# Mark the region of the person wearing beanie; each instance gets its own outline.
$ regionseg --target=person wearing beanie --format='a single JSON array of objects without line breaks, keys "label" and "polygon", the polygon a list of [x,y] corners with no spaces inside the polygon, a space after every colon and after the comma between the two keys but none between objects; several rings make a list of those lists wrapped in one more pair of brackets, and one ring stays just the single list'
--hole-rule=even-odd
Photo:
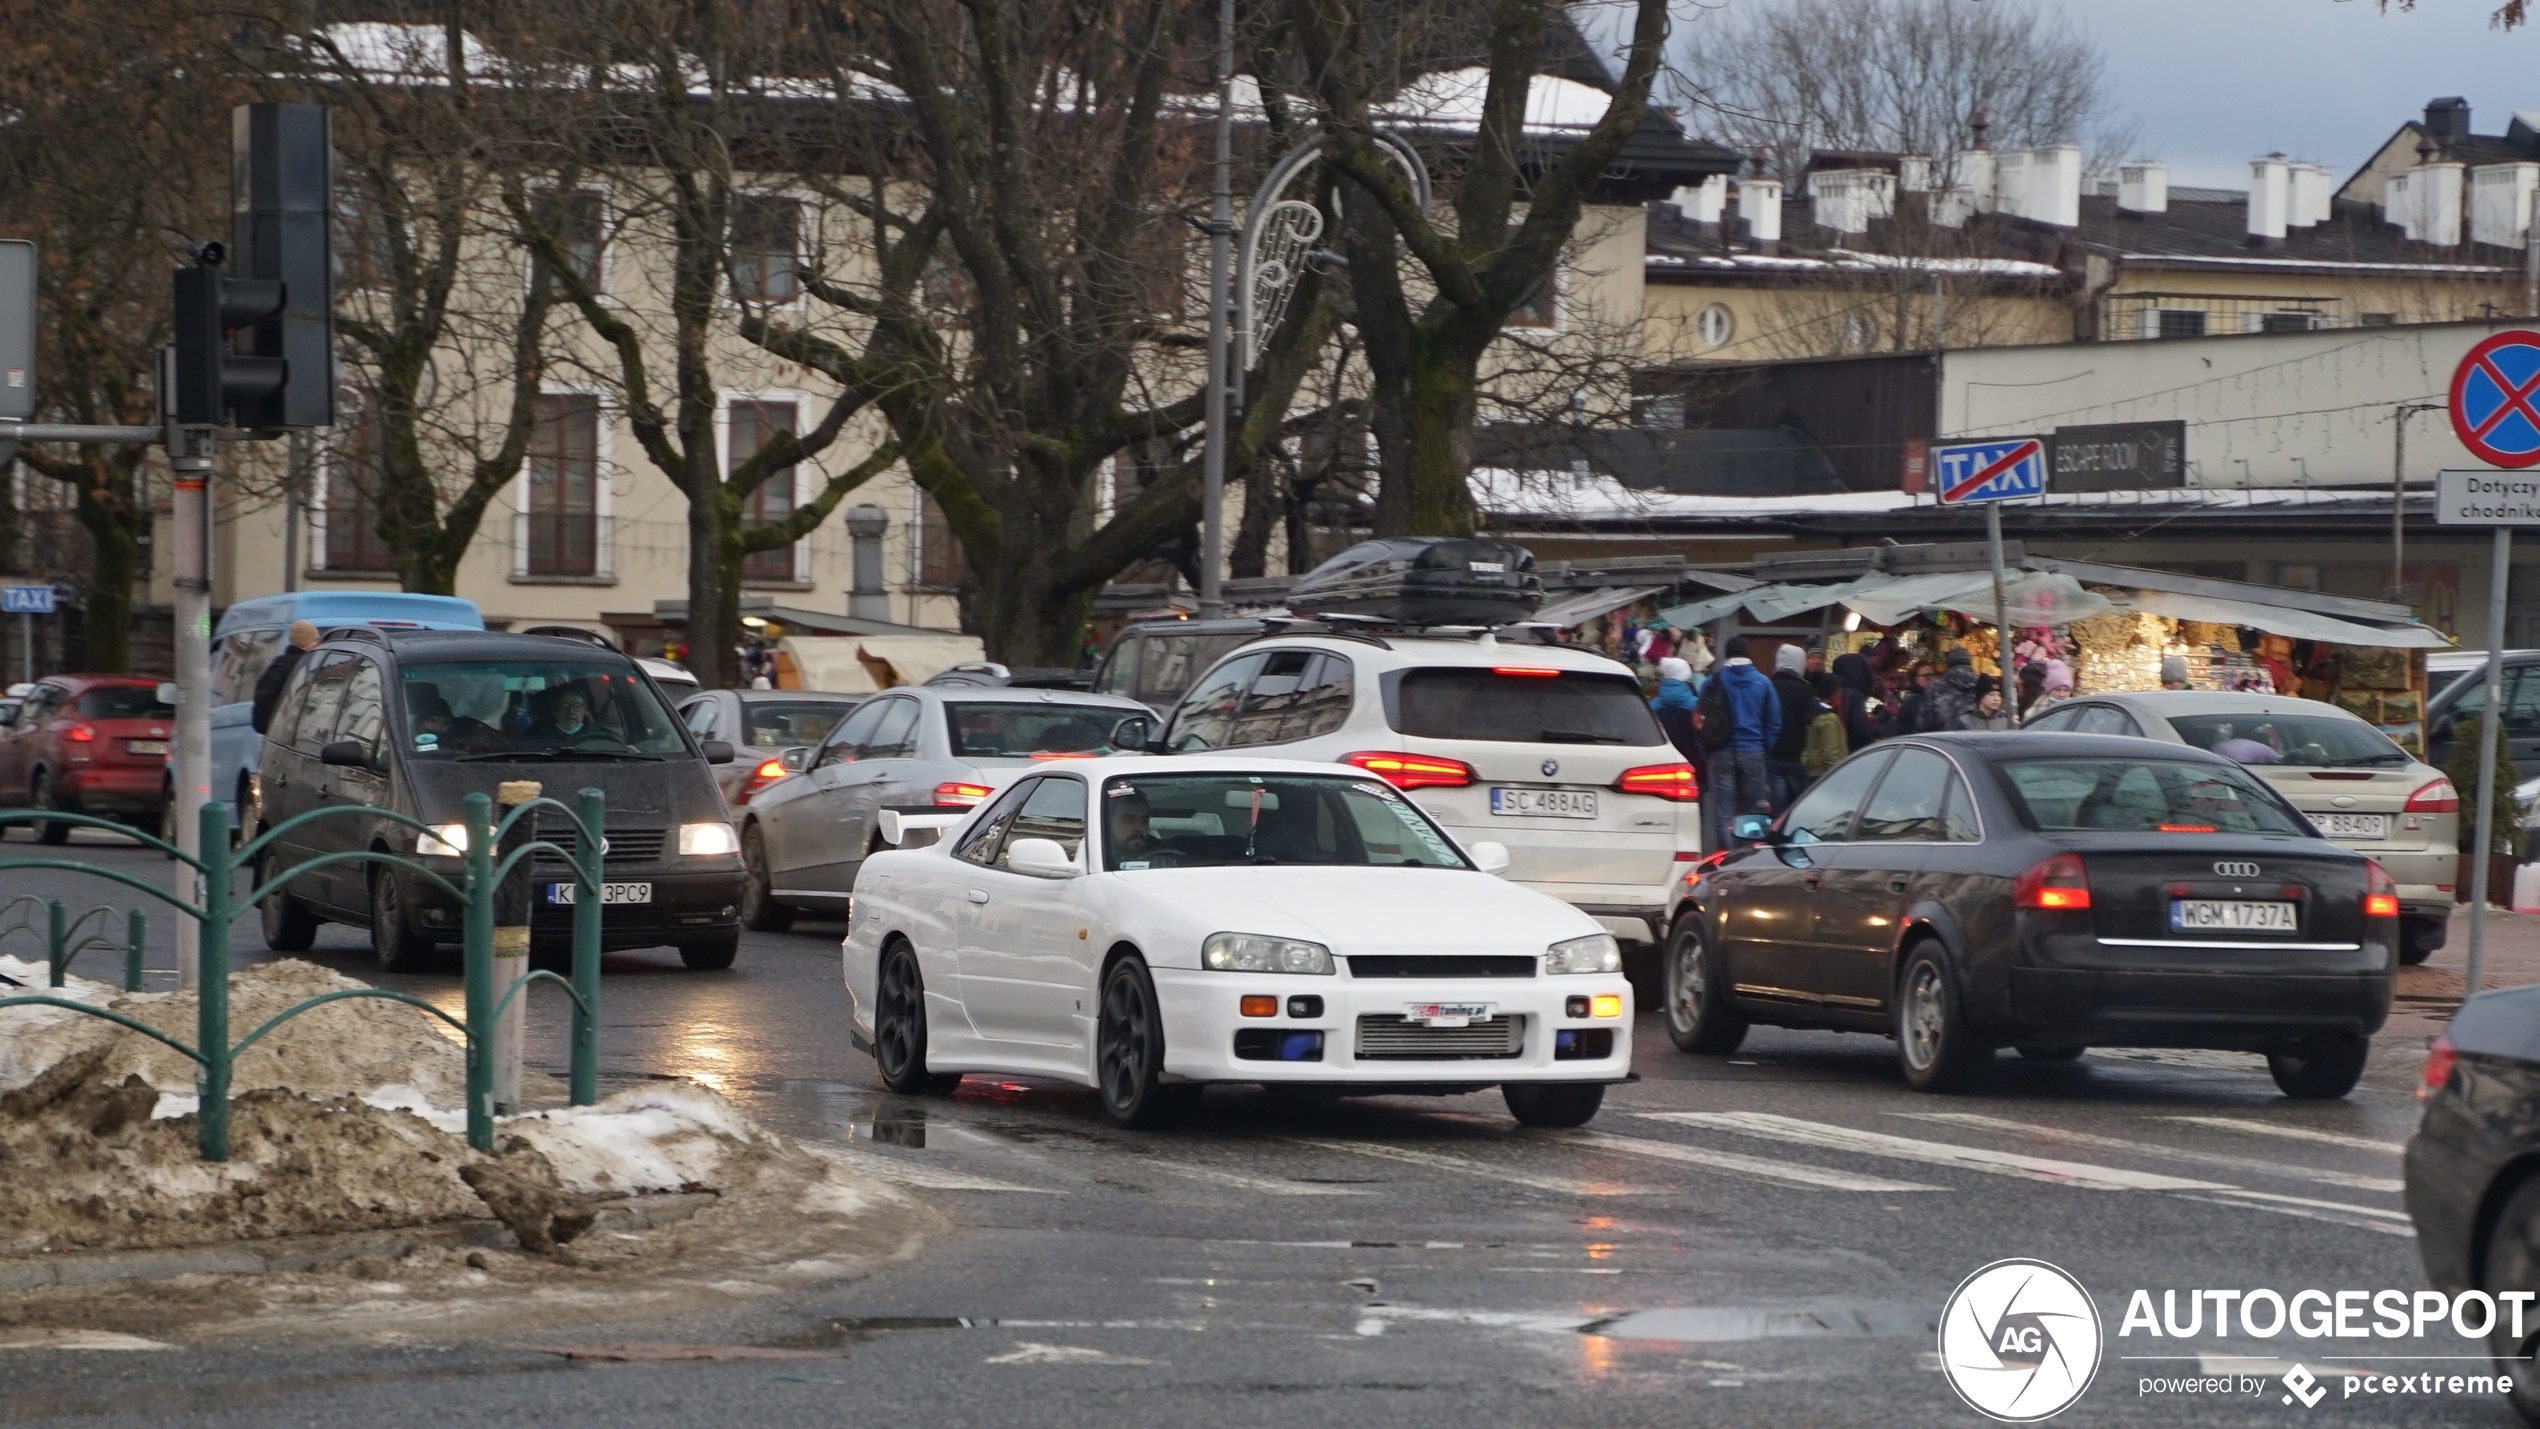
[{"label": "person wearing beanie", "polygon": [[1851,750],[1865,747],[1878,737],[1875,717],[1869,707],[1875,678],[1869,659],[1860,653],[1847,653],[1836,657],[1832,663],[1832,672],[1837,688],[1832,695],[1824,697],[1842,717],[1847,746]]},{"label": "person wearing beanie", "polygon": [[2037,661],[2020,667],[2017,680],[2019,713],[2024,720],[2031,709],[2036,705],[2044,690],[2045,662]]},{"label": "person wearing beanie", "polygon": [[1923,733],[1958,729],[1960,717],[1974,708],[1978,698],[1978,676],[1974,670],[1970,653],[1962,647],[1953,647],[1947,652],[1944,673],[1925,691],[1916,728]]},{"label": "person wearing beanie", "polygon": [[1733,847],[1730,825],[1738,813],[1770,813],[1766,755],[1780,734],[1779,698],[1771,681],[1753,666],[1744,636],[1736,636],[1724,644],[1721,661],[1696,701],[1699,742],[1707,752],[1704,801],[1716,851]]},{"label": "person wearing beanie", "polygon": [[1775,810],[1788,809],[1812,779],[1802,764],[1818,700],[1805,675],[1806,652],[1796,644],[1782,644],[1776,652],[1772,685],[1778,703],[1779,732],[1767,754],[1767,777]]},{"label": "person wearing beanie", "polygon": [[2188,663],[2184,656],[2173,655],[2163,658],[2160,669],[2161,688],[2165,690],[2182,690],[2190,688]]},{"label": "person wearing beanie", "polygon": [[2049,660],[2046,666],[2039,707],[2043,708],[2060,703],[2073,697],[2075,686],[2074,676],[2069,665],[2062,660]]},{"label": "person wearing beanie", "polygon": [[1648,702],[1662,730],[1677,750],[1690,762],[1700,760],[1702,752],[1694,726],[1696,695],[1692,685],[1693,671],[1686,660],[1669,655],[1658,662],[1660,677],[1658,691]]}]

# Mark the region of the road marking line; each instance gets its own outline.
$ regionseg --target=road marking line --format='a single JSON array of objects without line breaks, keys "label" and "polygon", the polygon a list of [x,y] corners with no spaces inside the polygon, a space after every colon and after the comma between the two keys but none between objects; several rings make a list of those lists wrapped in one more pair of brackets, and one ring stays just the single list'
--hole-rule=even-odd
[{"label": "road marking line", "polygon": [[2403,1154],[2406,1146],[2402,1143],[2223,1116],[2173,1115],[2161,1119],[2234,1131],[2393,1154]]},{"label": "road marking line", "polygon": [[1882,1193],[1944,1191],[1945,1187],[1900,1181],[1794,1163],[1780,1162],[1707,1147],[1679,1144],[1598,1131],[1568,1133],[1560,1139],[1604,1151],[1679,1162],[1707,1169],[1759,1177],[1808,1188]]},{"label": "road marking line", "polygon": [[2398,1178],[2378,1177],[2268,1161],[2225,1153],[2198,1151],[2141,1141],[2094,1134],[1975,1113],[1953,1112],[1896,1112],[1896,1116],[2037,1137],[2055,1143],[2104,1150],[2129,1152],[2375,1192],[2396,1194],[2404,1190],[2404,1182]]},{"label": "road marking line", "polygon": [[896,1157],[852,1152],[811,1142],[801,1142],[805,1149],[824,1160],[883,1181],[930,1190],[1050,1194],[1067,1194],[1057,1188],[1019,1185],[948,1168],[921,1164]]},{"label": "road marking line", "polygon": [[2416,1235],[2412,1226],[2392,1213],[2356,1207],[2334,1212],[2313,1208],[2334,1203],[2282,1204],[2248,1198],[2249,1192],[2222,1192],[2213,1194],[2176,1193],[2180,1199],[2268,1212],[2410,1238]]},{"label": "road marking line", "polygon": [[1139,1163],[1141,1169],[1163,1170],[1224,1186],[1277,1196],[1362,1196],[1374,1194],[1373,1188],[1304,1184],[1280,1179],[1187,1164],[1156,1158]]},{"label": "road marking line", "polygon": [[1738,1132],[1791,1143],[1893,1158],[2090,1189],[2176,1191],[2233,1189],[2226,1185],[2093,1164],[2030,1156],[1896,1136],[1763,1113],[1642,1112],[1650,1119]]},{"label": "road marking line", "polygon": [[1490,1179],[1565,1196],[1608,1196],[1665,1194],[1656,1189],[1507,1170],[1464,1157],[1372,1143],[1315,1138],[1284,1138],[1296,1144],[1325,1150],[1365,1156]]}]

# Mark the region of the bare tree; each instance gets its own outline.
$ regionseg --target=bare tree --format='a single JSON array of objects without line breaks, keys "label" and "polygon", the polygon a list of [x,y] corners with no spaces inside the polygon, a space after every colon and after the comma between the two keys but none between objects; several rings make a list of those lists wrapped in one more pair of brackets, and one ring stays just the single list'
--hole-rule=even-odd
[{"label": "bare tree", "polygon": [[1787,179],[1805,173],[1811,151],[1860,148],[1930,156],[1946,165],[1973,141],[1969,121],[1980,112],[1990,126],[1984,142],[1995,148],[2078,142],[2094,172],[2125,156],[2134,132],[2115,113],[2102,54],[2085,30],[2027,0],[1778,0],[1722,8],[1688,29],[1680,69],[1687,76],[1685,109],[1716,112],[1720,138],[1756,156],[1764,168]]}]

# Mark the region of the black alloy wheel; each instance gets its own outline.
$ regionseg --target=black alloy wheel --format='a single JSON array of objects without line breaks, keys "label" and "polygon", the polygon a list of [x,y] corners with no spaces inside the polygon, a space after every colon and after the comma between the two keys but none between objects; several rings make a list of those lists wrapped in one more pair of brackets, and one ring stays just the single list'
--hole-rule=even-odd
[{"label": "black alloy wheel", "polygon": [[1908,949],[1896,990],[1895,1030],[1904,1080],[1913,1090],[1935,1093],[1961,1090],[1975,1083],[1990,1069],[1995,1048],[1976,1039],[1966,1022],[1947,956],[1936,942],[1925,940]]},{"label": "black alloy wheel", "polygon": [[2330,1033],[2307,1038],[2267,1054],[2269,1069],[2280,1090],[2288,1097],[2300,1099],[2336,1099],[2344,1097],[2357,1084],[2369,1060],[2370,1038],[2353,1033]]},{"label": "black alloy wheel", "polygon": [[1504,1102],[1513,1117],[1523,1126],[1539,1128],[1574,1128],[1585,1124],[1597,1114],[1606,1088],[1602,1083],[1523,1084],[1511,1083],[1501,1087]]},{"label": "black alloy wheel", "polygon": [[1134,955],[1116,962],[1104,976],[1098,1021],[1097,1066],[1099,1089],[1105,1111],[1114,1123],[1126,1128],[1152,1129],[1171,1125],[1195,1106],[1200,1088],[1184,1084],[1167,1085],[1161,1081],[1165,1047],[1159,1004],[1143,961]]},{"label": "black alloy wheel", "polygon": [[1671,1040],[1682,1052],[1724,1056],[1737,1050],[1750,1027],[1746,1018],[1731,1006],[1729,985],[1722,973],[1697,910],[1679,918],[1665,945],[1663,956],[1664,997],[1662,1003]]},{"label": "black alloy wheel", "polygon": [[[259,911],[263,936],[268,949],[279,952],[305,952],[312,948],[320,920],[285,888],[276,888],[262,900]],[[254,881],[260,886],[273,877],[279,858],[269,846],[258,857]]]},{"label": "black alloy wheel", "polygon": [[[2526,1180],[2507,1198],[2493,1226],[2483,1260],[2480,1287],[2492,1295],[2515,1291],[2540,1290],[2540,1178]],[[2510,1314],[2497,1314],[2488,1339],[2496,1373],[2507,1379],[2507,1400],[2526,1423],[2540,1424],[2540,1362],[2534,1359],[2535,1349],[2540,1349],[2540,1324],[2525,1316],[2518,1337]]]},{"label": "black alloy wheel", "polygon": [[2087,1049],[2079,1046],[2065,1047],[2055,1047],[2022,1045],[2015,1049],[2023,1060],[2044,1063],[2068,1063],[2078,1060]]},{"label": "black alloy wheel", "polygon": [[678,944],[678,949],[684,966],[690,970],[711,971],[730,969],[735,963],[740,944],[739,930]]},{"label": "black alloy wheel", "polygon": [[[34,779],[29,803],[40,812],[69,812],[61,803],[58,790],[49,770],[38,770]],[[66,822],[48,820],[38,823],[35,840],[41,844],[59,846],[67,843],[73,827]]]},{"label": "black alloy wheel", "polygon": [[742,838],[744,878],[739,897],[740,915],[743,925],[752,931],[779,932],[789,929],[795,921],[795,910],[777,901],[774,896],[762,829],[754,822],[745,828]]},{"label": "black alloy wheel", "polygon": [[874,1056],[884,1087],[898,1094],[947,1095],[961,1082],[960,1073],[933,1074],[926,1071],[927,1032],[924,985],[914,950],[903,941],[886,946],[879,972],[875,1012]]},{"label": "black alloy wheel", "polygon": [[398,879],[392,869],[376,868],[371,875],[369,892],[370,942],[381,972],[415,972],[427,966],[437,951],[433,941],[418,935],[411,925]]}]

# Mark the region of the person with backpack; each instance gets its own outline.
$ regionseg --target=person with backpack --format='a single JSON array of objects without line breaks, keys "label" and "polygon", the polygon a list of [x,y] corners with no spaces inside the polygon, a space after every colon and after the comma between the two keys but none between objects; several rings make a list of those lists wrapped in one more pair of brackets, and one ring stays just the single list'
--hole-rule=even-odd
[{"label": "person with backpack", "polygon": [[1688,662],[1674,655],[1659,660],[1660,681],[1657,692],[1649,701],[1653,714],[1672,745],[1691,763],[1702,763],[1704,753],[1694,726],[1696,698],[1692,683],[1693,673]]},{"label": "person with backpack", "polygon": [[1974,709],[1979,696],[1978,677],[1973,667],[1971,654],[1962,647],[1953,647],[1947,652],[1945,672],[1927,688],[1920,705],[1914,731],[1927,733],[1957,729],[1959,717]]},{"label": "person with backpack", "polygon": [[1700,741],[1707,753],[1704,797],[1715,850],[1732,848],[1731,823],[1739,813],[1770,813],[1766,754],[1780,733],[1779,700],[1770,681],[1753,667],[1744,636],[1728,640],[1723,659],[1698,698],[1696,711]]}]

